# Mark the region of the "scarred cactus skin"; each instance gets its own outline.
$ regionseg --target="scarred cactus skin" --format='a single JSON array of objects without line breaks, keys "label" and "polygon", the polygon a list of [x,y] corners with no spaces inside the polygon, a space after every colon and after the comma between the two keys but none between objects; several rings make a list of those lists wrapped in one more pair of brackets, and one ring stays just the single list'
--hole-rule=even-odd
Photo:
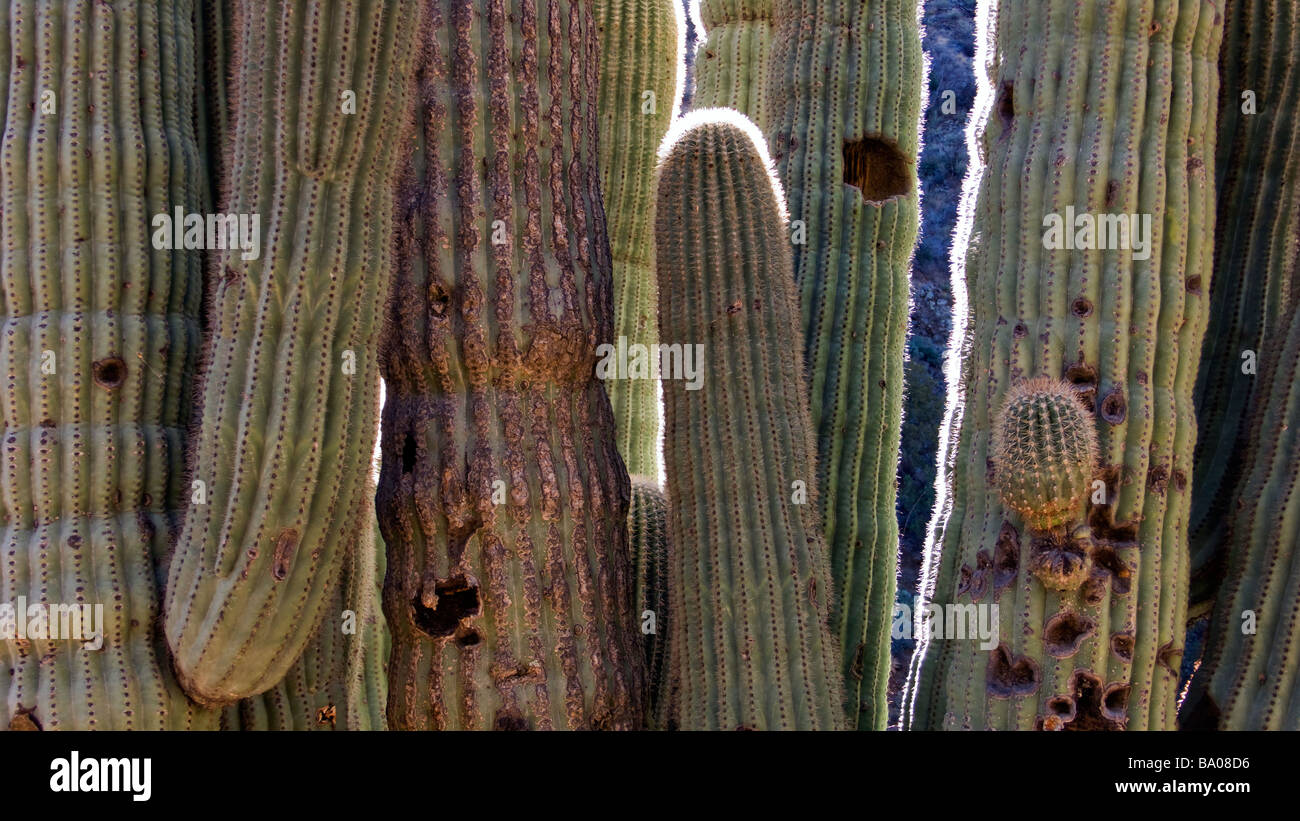
[{"label": "scarred cactus skin", "polygon": [[15,609],[21,596],[32,605],[102,607],[103,647],[94,651],[75,639],[12,639],[0,641],[0,729],[216,729],[219,716],[188,701],[170,670],[159,617],[162,568],[188,492],[184,479],[184,449],[199,338],[201,254],[153,249],[150,222],[156,213],[207,210],[209,197],[195,124],[199,70],[192,1],[154,0],[143,2],[10,2],[0,12],[0,63],[7,69],[0,155],[0,342],[2,448],[0,463],[0,604]]},{"label": "scarred cactus skin", "polygon": [[[600,172],[613,266],[616,339],[649,347],[657,341],[656,295],[653,260],[653,181],[657,149],[680,105],[684,79],[685,21],[679,0],[596,0],[596,16],[600,37]],[[616,421],[619,450],[630,473],[654,477],[659,473],[659,399],[655,380],[617,378],[604,380]]]},{"label": "scarred cactus skin", "polygon": [[[669,620],[667,582],[668,543],[667,538],[667,498],[657,482],[647,477],[631,476],[632,495],[629,513],[629,540],[633,565],[636,575],[636,613],[642,624],[642,636],[649,689],[646,707],[648,717],[657,716],[661,698],[667,691],[668,671],[665,652]],[[654,632],[646,632],[648,613],[652,615]]]},{"label": "scarred cactus skin", "polygon": [[434,0],[425,4],[417,80],[416,132],[398,195],[397,281],[382,359],[387,396],[383,412],[382,463],[377,509],[390,556],[383,603],[393,636],[388,721],[393,729],[635,729],[643,725],[644,664],[627,537],[629,478],[617,450],[610,401],[595,374],[597,345],[614,341],[611,265],[599,189],[597,92],[598,46],[593,0],[478,2]]},{"label": "scarred cactus skin", "polygon": [[1261,352],[1259,402],[1249,428],[1252,432],[1240,502],[1227,528],[1229,563],[1211,620],[1206,650],[1180,717],[1184,726],[1200,729],[1245,730],[1300,730],[1300,674],[1295,615],[1300,609],[1300,445],[1300,309],[1300,299],[1290,296],[1290,321],[1285,334],[1280,328]]},{"label": "scarred cactus skin", "polygon": [[[1082,6],[1072,0],[1003,0],[982,3],[978,65],[984,66],[970,148],[973,167],[954,244],[956,310],[939,487],[920,594],[925,606],[996,605],[999,615],[999,647],[989,652],[981,641],[936,639],[919,644],[903,706],[904,726],[917,729],[1173,729],[1188,596],[1188,519],[1195,426],[1192,395],[1207,319],[1212,268],[1218,53],[1222,32],[1221,4],[1210,0],[1158,0]],[[989,475],[995,412],[1016,382],[1034,375],[1066,379],[1077,392],[1098,428],[1100,488],[1087,495],[1085,530],[1072,529],[1070,542],[1045,545],[1004,506]],[[1119,242],[1086,243],[1080,249],[1049,241],[1050,214],[1063,219],[1070,207],[1080,214],[1150,215],[1149,256]],[[1081,545],[1087,548],[1093,570],[1077,590],[1053,591],[1034,575],[1035,552]]]},{"label": "scarred cactus skin", "polygon": [[1004,505],[1019,514],[1030,528],[1037,531],[1048,531],[1082,519],[1097,460],[1097,438],[1094,420],[1080,403],[1077,394],[1068,383],[1048,378],[1037,378],[1017,383],[1009,390],[995,419],[991,449],[995,484]]},{"label": "scarred cactus skin", "polygon": [[366,489],[377,421],[378,333],[391,278],[392,192],[409,89],[418,1],[357,0],[341,5],[249,0],[239,4],[234,35],[234,115],[221,211],[257,215],[264,230],[259,258],[245,261],[240,250],[218,252],[211,272],[206,349],[195,438],[190,453],[190,480],[202,483],[202,501],[191,501],[170,569],[166,594],[166,633],[176,669],[190,697],[218,706],[264,691],[282,679],[313,635],[339,581],[346,550],[370,509]]},{"label": "scarred cactus skin", "polygon": [[774,0],[772,42],[764,93],[771,110],[760,117],[789,199],[794,275],[800,293],[804,352],[817,445],[817,476],[834,589],[830,627],[840,642],[850,722],[861,730],[884,729],[888,720],[891,616],[895,598],[898,548],[897,477],[903,409],[904,352],[910,300],[909,269],[919,223],[918,153],[924,73],[916,0]]},{"label": "scarred cactus skin", "polygon": [[1300,216],[1300,80],[1297,75],[1297,32],[1300,28],[1300,4],[1292,0],[1230,0],[1223,5],[1225,24],[1221,82],[1217,177],[1218,197],[1214,280],[1210,294],[1210,320],[1195,391],[1198,432],[1190,525],[1193,575],[1192,603],[1207,605],[1225,571],[1229,542],[1225,533],[1243,491],[1244,476],[1253,467],[1242,458],[1257,430],[1249,427],[1260,393],[1263,363],[1258,361],[1267,340],[1285,334],[1289,305],[1300,290],[1300,243],[1295,240]]},{"label": "scarred cactus skin", "polygon": [[765,89],[768,59],[772,49],[774,0],[700,0],[700,19],[705,29],[705,39],[697,48],[694,75],[693,107],[698,110],[717,107],[737,109],[761,127],[765,129],[771,107]]},{"label": "scarred cactus skin", "polygon": [[[817,504],[806,388],[799,366],[800,339],[783,202],[757,128],[735,112],[703,109],[679,121],[667,138],[657,181],[656,258],[660,289],[660,336],[664,344],[703,345],[702,387],[691,391],[683,379],[664,380],[665,452],[669,497],[669,645],[672,688],[666,726],[692,730],[845,729],[838,646],[827,625],[831,584]],[[807,499],[799,497],[796,481],[806,481]]]}]

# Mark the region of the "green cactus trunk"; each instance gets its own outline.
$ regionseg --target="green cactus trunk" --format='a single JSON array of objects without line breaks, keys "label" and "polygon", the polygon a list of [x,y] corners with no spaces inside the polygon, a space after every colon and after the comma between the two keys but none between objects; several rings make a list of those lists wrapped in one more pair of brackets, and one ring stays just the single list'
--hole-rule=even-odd
[{"label": "green cactus trunk", "polygon": [[1203,661],[1196,673],[1183,718],[1184,726],[1229,730],[1300,730],[1300,659],[1296,644],[1295,614],[1300,608],[1300,497],[1295,491],[1300,484],[1300,310],[1293,297],[1288,330],[1274,329],[1270,343],[1262,350],[1258,408],[1249,428],[1253,431],[1239,505],[1233,513],[1227,530],[1230,558],[1224,584],[1216,602]]},{"label": "green cactus trunk", "polygon": [[852,0],[776,0],[766,94],[773,103],[767,133],[783,185],[789,193],[795,278],[801,297],[803,337],[818,455],[818,481],[834,585],[831,628],[840,642],[850,722],[860,729],[885,729],[888,717],[886,690],[890,673],[890,627],[896,589],[897,556],[896,477],[902,424],[904,351],[910,299],[908,273],[919,222],[919,193],[916,173],[924,70],[915,0],[887,0],[870,4]]},{"label": "green cactus trunk", "polygon": [[221,705],[265,691],[283,679],[327,614],[352,538],[368,519],[367,483],[377,425],[378,333],[391,278],[392,192],[410,77],[418,2],[370,0],[311,5],[281,0],[241,4],[234,40],[235,113],[223,210],[257,217],[265,233],[255,258],[238,249],[219,252],[212,271],[207,344],[190,478],[196,483],[167,583],[166,629],[176,668],[192,698]]},{"label": "green cactus trunk", "polygon": [[[657,339],[656,296],[653,259],[653,182],[656,151],[681,103],[685,28],[679,0],[596,0],[596,17],[600,38],[600,174],[613,266],[616,343],[636,352],[636,345],[649,352]],[[659,401],[656,381],[632,376],[605,381],[616,420],[618,446],[630,473],[655,477],[659,475]]]},{"label": "green cactus trunk", "polygon": [[[0,151],[0,310],[4,324],[0,353],[7,376],[1,410],[5,459],[0,467],[0,521],[5,525],[0,584],[0,645],[0,729],[216,729],[218,715],[188,701],[170,670],[159,617],[162,568],[186,495],[184,456],[202,296],[201,254],[158,250],[151,243],[151,218],[174,208],[205,211],[209,197],[195,124],[198,80],[194,3],[183,0],[111,4],[87,2],[11,2],[0,8],[0,63],[8,69]],[[74,607],[85,605],[82,637],[97,630],[94,607],[102,607],[102,645],[97,649],[66,635]],[[59,609],[44,628],[18,609],[20,600]]]},{"label": "green cactus trunk", "polygon": [[263,730],[384,730],[387,691],[384,664],[386,626],[380,606],[378,556],[383,550],[383,542],[375,538],[374,523],[357,532],[348,550],[343,581],[337,586],[325,619],[283,680],[267,691],[225,708],[222,729]]},{"label": "green cactus trunk", "polygon": [[[958,272],[958,326],[954,329],[947,438],[922,594],[934,608],[993,606],[1000,628],[990,640],[932,636],[918,648],[904,706],[905,722],[917,729],[1171,729],[1174,722],[1188,592],[1187,527],[1195,427],[1191,396],[1207,318],[1212,256],[1217,59],[1223,23],[1211,0],[1166,0],[1082,6],[1072,0],[1004,0],[982,8],[985,29],[997,37],[981,44],[976,63],[988,66],[975,116],[982,129],[970,154],[987,162],[966,195],[971,218],[954,240],[967,254]],[[1098,428],[1101,466],[1086,503],[1087,520],[1072,522],[1068,540],[1043,538],[1001,503],[989,470],[993,415],[1011,386],[1035,376],[1066,378]],[[1075,589],[1051,590],[1036,569],[1064,566],[1081,552],[1093,565],[1086,581]],[[1097,216],[1139,214],[1126,248],[1115,222]],[[1087,236],[1088,219],[1069,219],[1074,210],[1110,227],[1105,240]],[[1142,243],[1142,214],[1150,217],[1149,243]]]},{"label": "green cactus trunk", "polygon": [[378,514],[390,557],[383,604],[393,634],[388,721],[396,729],[631,729],[642,725],[644,669],[627,538],[629,479],[617,449],[610,403],[595,373],[598,345],[613,342],[611,265],[598,179],[598,42],[592,1],[550,0],[541,11],[531,2],[469,3],[440,0],[427,4],[418,72],[417,133],[398,198],[397,274],[383,364],[386,383]]},{"label": "green cactus trunk", "polygon": [[1259,356],[1268,338],[1285,333],[1287,301],[1299,290],[1300,246],[1294,239],[1300,215],[1300,131],[1295,127],[1300,111],[1296,56],[1300,49],[1300,5],[1292,0],[1232,0],[1226,4],[1221,84],[1218,154],[1218,204],[1215,278],[1211,295],[1209,326],[1195,393],[1198,426],[1191,528],[1194,603],[1208,602],[1223,576],[1227,554],[1226,529],[1241,496],[1243,475],[1252,465],[1241,459],[1257,430],[1248,426],[1259,396]]},{"label": "green cactus trunk", "polygon": [[660,337],[686,355],[701,347],[699,380],[665,379],[665,456],[669,486],[669,654],[674,691],[667,724],[684,729],[844,729],[837,646],[827,626],[831,583],[817,509],[814,455],[805,384],[799,368],[801,349],[783,203],[773,181],[759,131],[742,118],[713,120],[708,110],[683,121],[660,167],[656,211],[656,260],[660,284]]},{"label": "green cactus trunk", "polygon": [[773,46],[774,0],[700,0],[700,16],[707,36],[697,50],[694,72],[694,95],[691,106],[697,110],[716,107],[733,108],[743,113],[762,128],[766,129],[772,108],[765,90],[766,73]]},{"label": "green cactus trunk", "polygon": [[668,607],[667,566],[669,551],[667,537],[667,498],[656,482],[646,477],[632,476],[631,481],[632,493],[629,514],[629,539],[632,561],[636,577],[636,615],[640,619],[648,686],[646,713],[651,725],[657,725],[661,698],[669,689],[666,656],[669,616]]}]

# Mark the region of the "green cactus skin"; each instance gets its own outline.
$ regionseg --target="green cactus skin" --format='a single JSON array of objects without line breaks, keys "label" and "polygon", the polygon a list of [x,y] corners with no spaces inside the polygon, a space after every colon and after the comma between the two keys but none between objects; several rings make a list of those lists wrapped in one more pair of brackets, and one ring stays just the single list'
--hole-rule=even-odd
[{"label": "green cactus skin", "polygon": [[[1300,218],[1300,132],[1294,127],[1300,112],[1295,56],[1300,49],[1300,5],[1290,0],[1232,0],[1226,4],[1220,104],[1216,270],[1210,301],[1210,320],[1195,393],[1198,428],[1191,524],[1193,603],[1205,602],[1213,593],[1224,568],[1225,530],[1241,492],[1240,482],[1251,464],[1240,460],[1254,431],[1247,427],[1257,400],[1258,375],[1244,373],[1244,352],[1260,353],[1266,339],[1284,333],[1287,301],[1300,289],[1300,244],[1295,243],[1295,227]],[[1245,91],[1252,91],[1255,113],[1243,113]]]},{"label": "green cactus skin", "polygon": [[179,205],[189,211],[206,210],[208,194],[195,123],[199,71],[192,1],[159,0],[131,3],[11,2],[0,9],[0,62],[8,69],[0,151],[0,356],[6,376],[0,404],[4,443],[0,474],[0,512],[4,541],[0,556],[0,604],[103,605],[104,637],[99,651],[72,640],[16,639],[0,640],[0,729],[216,729],[219,716],[188,701],[169,668],[158,611],[163,565],[185,499],[184,448],[200,336],[198,318],[202,297],[201,255],[154,250],[150,218]]},{"label": "green cactus skin", "polygon": [[[632,491],[628,522],[629,538],[633,566],[636,576],[636,615],[642,622],[642,637],[649,690],[646,708],[650,724],[656,724],[661,697],[667,690],[666,640],[669,620],[667,577],[668,546],[667,535],[667,498],[656,481],[648,477],[631,476]],[[647,613],[653,614],[653,632],[646,633]]]},{"label": "green cactus skin", "polygon": [[[343,581],[336,589],[324,621],[284,679],[269,690],[225,708],[222,729],[263,730],[386,730],[385,714],[387,691],[383,655],[386,628],[380,605],[377,554],[382,555],[383,543],[375,538],[374,523],[357,531],[354,544],[350,545]],[[344,611],[352,611],[356,633],[344,633]]]},{"label": "green cactus skin", "polygon": [[[223,212],[259,214],[264,230],[260,258],[245,262],[239,250],[219,252],[213,271],[197,433],[190,454],[190,479],[205,483],[206,504],[191,503],[171,566],[166,595],[166,632],[176,668],[190,697],[217,706],[264,691],[283,678],[315,632],[339,580],[348,543],[370,502],[364,490],[377,426],[378,332],[391,278],[392,197],[400,132],[407,103],[418,2],[370,0],[314,5],[283,1],[241,3],[235,35],[235,111]],[[348,91],[354,92],[355,113],[349,110]]]},{"label": "green cactus skin", "polygon": [[[667,725],[689,730],[844,729],[846,724],[840,688],[838,647],[827,625],[831,583],[817,510],[813,447],[804,380],[798,367],[801,348],[783,203],[757,128],[735,112],[703,109],[681,119],[670,133],[659,172],[656,211],[656,256],[660,290],[660,336],[667,344],[704,345],[701,390],[690,390],[685,379],[664,380],[666,462],[669,494],[669,625],[673,708]],[[796,503],[797,480],[806,481],[807,502]]]},{"label": "green cactus skin", "polygon": [[766,128],[771,105],[765,92],[766,72],[772,50],[774,0],[701,0],[699,9],[706,36],[698,48],[694,73],[693,109],[732,108],[745,114],[761,128]]},{"label": "green cactus skin", "polygon": [[598,172],[598,42],[593,1],[492,2],[428,2],[417,79],[417,132],[398,197],[397,278],[383,355],[387,397],[383,412],[381,477],[376,509],[390,555],[383,604],[393,636],[387,721],[393,729],[632,729],[643,726],[644,664],[627,535],[630,482],[616,446],[614,419],[606,392],[595,376],[598,344],[613,342],[613,284]]},{"label": "green cactus skin", "polygon": [[818,452],[818,482],[835,591],[830,627],[840,640],[850,721],[860,729],[884,729],[888,720],[887,687],[890,670],[890,628],[897,573],[896,475],[903,413],[904,355],[910,297],[908,272],[919,223],[919,193],[916,172],[925,73],[915,0],[864,3],[854,0],[776,0],[766,93],[773,106],[765,131],[788,196],[792,226],[803,225],[806,243],[793,232],[794,276],[800,292],[805,353]]},{"label": "green cactus skin", "polygon": [[[975,112],[971,156],[983,161],[966,190],[965,222],[953,242],[968,253],[956,272],[958,317],[950,353],[950,396],[938,503],[927,552],[922,597],[936,606],[994,604],[999,608],[1000,646],[990,652],[973,640],[934,640],[919,645],[903,707],[905,726],[920,729],[1173,729],[1188,591],[1187,523],[1195,429],[1191,394],[1208,315],[1206,297],[1212,266],[1217,60],[1223,21],[1210,0],[1167,0],[1083,6],[1068,0],[1004,0],[981,8],[979,65],[988,66]],[[987,477],[993,411],[1015,381],[1033,375],[1067,378],[1097,413],[1104,502],[1089,505],[1087,525],[1048,545],[1017,530]],[[1045,214],[1064,215],[1070,206],[1084,213],[1151,214],[1150,258],[1136,260],[1131,250],[1045,248]],[[1050,591],[1033,574],[1036,550],[1077,551],[1081,544],[1094,565],[1088,581],[1076,590]]]},{"label": "green cactus skin", "polygon": [[[1231,561],[1212,616],[1205,654],[1194,678],[1182,718],[1183,725],[1232,730],[1300,730],[1300,667],[1295,620],[1300,604],[1300,487],[1300,312],[1293,296],[1288,331],[1275,327],[1271,341],[1262,351],[1258,406],[1248,428],[1253,431],[1239,507],[1234,511],[1227,533]],[[1254,633],[1244,632],[1252,624]]]},{"label": "green cactus skin", "polygon": [[[657,340],[656,300],[653,259],[653,183],[656,151],[680,107],[684,78],[685,22],[679,0],[597,0],[595,8],[600,40],[600,171],[613,265],[616,337],[650,348]],[[605,381],[616,421],[619,450],[630,474],[659,475],[659,403],[657,382],[649,379],[610,379]],[[653,100],[644,98],[645,91],[653,92]]]},{"label": "green cactus skin", "polygon": [[1094,418],[1080,403],[1072,387],[1063,381],[1047,379],[1031,379],[1012,385],[995,419],[991,451],[995,483],[1004,505],[1020,514],[1029,528],[1039,531],[1048,531],[1082,519],[1096,467],[1097,439]]}]

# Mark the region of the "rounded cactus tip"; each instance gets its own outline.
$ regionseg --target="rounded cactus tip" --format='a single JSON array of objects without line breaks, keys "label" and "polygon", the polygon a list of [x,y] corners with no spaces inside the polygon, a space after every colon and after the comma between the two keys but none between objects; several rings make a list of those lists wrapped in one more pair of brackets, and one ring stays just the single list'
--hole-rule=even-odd
[{"label": "rounded cactus tip", "polygon": [[720,152],[726,156],[733,156],[756,154],[771,183],[778,205],[782,223],[788,222],[785,193],[778,176],[764,136],[758,126],[744,114],[734,109],[717,107],[693,110],[675,120],[665,136],[658,151],[658,172],[661,176],[666,167],[703,154]]},{"label": "rounded cactus tip", "polygon": [[1098,445],[1095,424],[1077,398],[1073,387],[1064,381],[1044,376],[1016,383],[1009,391],[995,418],[992,439],[992,458],[995,485],[1004,504],[1020,515],[1031,530],[1043,532],[1063,527],[1078,517],[1090,488],[1098,457]]}]

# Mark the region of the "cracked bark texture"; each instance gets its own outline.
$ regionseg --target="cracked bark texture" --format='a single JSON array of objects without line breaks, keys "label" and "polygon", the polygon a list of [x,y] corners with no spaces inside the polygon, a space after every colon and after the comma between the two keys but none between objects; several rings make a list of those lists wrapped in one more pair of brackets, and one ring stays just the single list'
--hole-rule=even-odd
[{"label": "cracked bark texture", "polygon": [[[1147,0],[1125,3],[1004,0],[982,3],[980,60],[985,68],[972,155],[984,165],[962,203],[969,220],[954,241],[965,253],[955,272],[959,314],[949,354],[953,367],[936,513],[928,543],[922,599],[937,606],[997,605],[1000,645],[988,651],[976,640],[935,639],[918,647],[902,712],[915,729],[1173,729],[1189,587],[1188,522],[1195,423],[1192,394],[1205,329],[1213,250],[1215,123],[1222,16],[1209,0]],[[989,460],[992,415],[1014,383],[1039,375],[1071,382],[1099,431],[1101,496],[1094,488],[1086,517],[1049,538],[1031,532],[998,499]],[[1053,248],[1045,240],[1045,215],[1064,215],[1071,205],[1078,213],[1151,215],[1150,258],[1117,247]],[[1049,590],[1037,574],[1058,575],[1083,554],[1092,565],[1087,579],[1075,589]]]},{"label": "cracked bark texture", "polygon": [[388,721],[393,729],[632,729],[642,722],[644,671],[627,534],[630,483],[615,444],[615,425],[608,397],[595,376],[596,346],[613,338],[611,264],[597,168],[598,47],[592,2],[459,2],[432,0],[424,4],[413,132],[397,204],[397,275],[382,363],[388,393],[382,416],[382,466],[376,510],[390,555],[383,604],[392,632]]}]

